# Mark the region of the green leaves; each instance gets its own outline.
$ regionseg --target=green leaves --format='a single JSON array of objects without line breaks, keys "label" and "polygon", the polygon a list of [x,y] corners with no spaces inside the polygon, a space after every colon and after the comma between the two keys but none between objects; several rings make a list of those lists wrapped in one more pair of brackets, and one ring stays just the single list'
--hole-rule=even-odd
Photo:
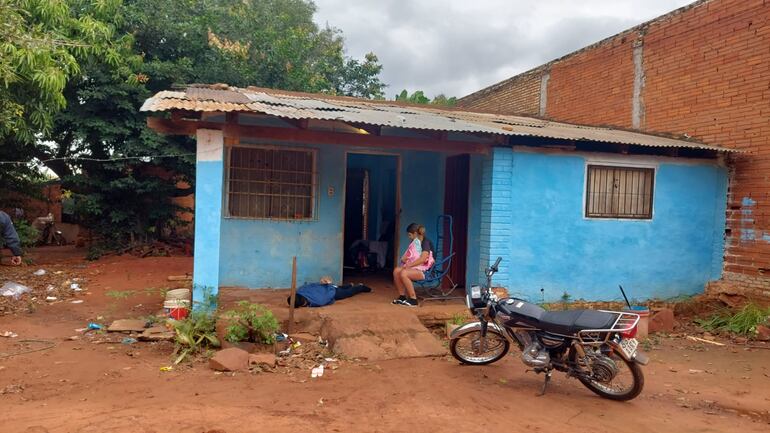
[{"label": "green leaves", "polygon": [[444,106],[454,106],[457,100],[456,97],[447,98],[444,94],[439,94],[432,100],[425,96],[423,91],[420,90],[416,91],[410,95],[405,88],[401,93],[396,95],[395,100],[405,102],[419,104],[428,104]]}]

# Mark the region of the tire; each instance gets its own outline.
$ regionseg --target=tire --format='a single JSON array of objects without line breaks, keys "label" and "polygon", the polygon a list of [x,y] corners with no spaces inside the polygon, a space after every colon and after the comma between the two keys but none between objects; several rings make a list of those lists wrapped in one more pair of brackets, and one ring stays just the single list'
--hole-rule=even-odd
[{"label": "tire", "polygon": [[617,401],[625,401],[632,400],[640,394],[644,386],[644,376],[640,366],[636,362],[627,360],[617,353],[618,362],[624,363],[630,371],[633,379],[633,385],[627,392],[619,393],[611,393],[603,389],[593,381],[584,377],[578,376],[578,378],[583,385],[590,390],[601,397],[604,398]]},{"label": "tire", "polygon": [[508,352],[510,348],[510,342],[501,334],[490,327],[487,331],[487,338],[494,336],[497,340],[500,346],[496,346],[497,349],[491,354],[484,356],[483,354],[476,357],[470,357],[458,348],[458,344],[469,338],[473,339],[476,335],[476,342],[480,336],[480,330],[472,330],[462,334],[454,338],[450,341],[450,351],[453,357],[464,364],[475,365],[485,365],[493,363],[503,358]]}]

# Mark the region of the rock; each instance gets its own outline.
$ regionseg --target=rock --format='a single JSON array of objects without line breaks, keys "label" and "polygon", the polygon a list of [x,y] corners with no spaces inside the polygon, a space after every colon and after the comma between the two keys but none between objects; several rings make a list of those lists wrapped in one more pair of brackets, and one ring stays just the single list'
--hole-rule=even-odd
[{"label": "rock", "polygon": [[138,340],[143,341],[155,341],[172,340],[176,334],[172,331],[163,326],[155,326],[144,330],[142,334],[138,338]]},{"label": "rock", "polygon": [[266,353],[256,353],[254,354],[250,354],[248,358],[248,362],[250,367],[257,367],[261,368],[264,367],[273,368],[276,366],[277,360],[275,355]]},{"label": "rock", "polygon": [[737,337],[734,339],[734,343],[737,344],[742,345],[747,343],[748,341],[748,339],[744,337]]},{"label": "rock", "polygon": [[127,319],[122,319],[114,321],[107,329],[110,332],[127,332],[125,331],[141,332],[145,330],[145,321],[141,320]]},{"label": "rock", "polygon": [[649,320],[649,332],[650,334],[662,332],[669,333],[673,332],[675,323],[674,312],[673,310],[666,308],[654,310]]},{"label": "rock", "polygon": [[249,365],[249,353],[239,348],[228,348],[217,352],[209,361],[209,367],[214,370],[219,371],[239,371],[248,369]]},{"label": "rock", "polygon": [[762,325],[758,325],[756,329],[756,339],[760,341],[770,341],[770,327],[769,327]]}]

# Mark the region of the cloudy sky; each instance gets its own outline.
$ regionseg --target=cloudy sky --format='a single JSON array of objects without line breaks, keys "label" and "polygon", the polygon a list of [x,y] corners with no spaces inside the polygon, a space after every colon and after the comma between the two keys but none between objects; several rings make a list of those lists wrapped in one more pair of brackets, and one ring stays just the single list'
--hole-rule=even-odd
[{"label": "cloudy sky", "polygon": [[389,85],[386,91],[387,98],[392,99],[401,89],[422,90],[430,97],[442,92],[449,96],[462,96],[514,75],[687,4],[694,0],[314,0],[318,8],[315,21],[322,26],[328,24],[341,30],[345,38],[348,55],[359,58],[371,50],[377,55],[384,67],[381,78]]}]

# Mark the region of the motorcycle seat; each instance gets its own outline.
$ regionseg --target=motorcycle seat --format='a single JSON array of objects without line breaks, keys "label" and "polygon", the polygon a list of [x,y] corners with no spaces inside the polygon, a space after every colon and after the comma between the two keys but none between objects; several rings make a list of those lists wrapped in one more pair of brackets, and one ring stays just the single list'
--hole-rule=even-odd
[{"label": "motorcycle seat", "polygon": [[569,310],[565,311],[547,311],[539,317],[541,329],[551,332],[564,335],[572,335],[582,330],[591,329],[608,329],[612,327],[617,318],[617,314],[610,313],[592,310]]}]

